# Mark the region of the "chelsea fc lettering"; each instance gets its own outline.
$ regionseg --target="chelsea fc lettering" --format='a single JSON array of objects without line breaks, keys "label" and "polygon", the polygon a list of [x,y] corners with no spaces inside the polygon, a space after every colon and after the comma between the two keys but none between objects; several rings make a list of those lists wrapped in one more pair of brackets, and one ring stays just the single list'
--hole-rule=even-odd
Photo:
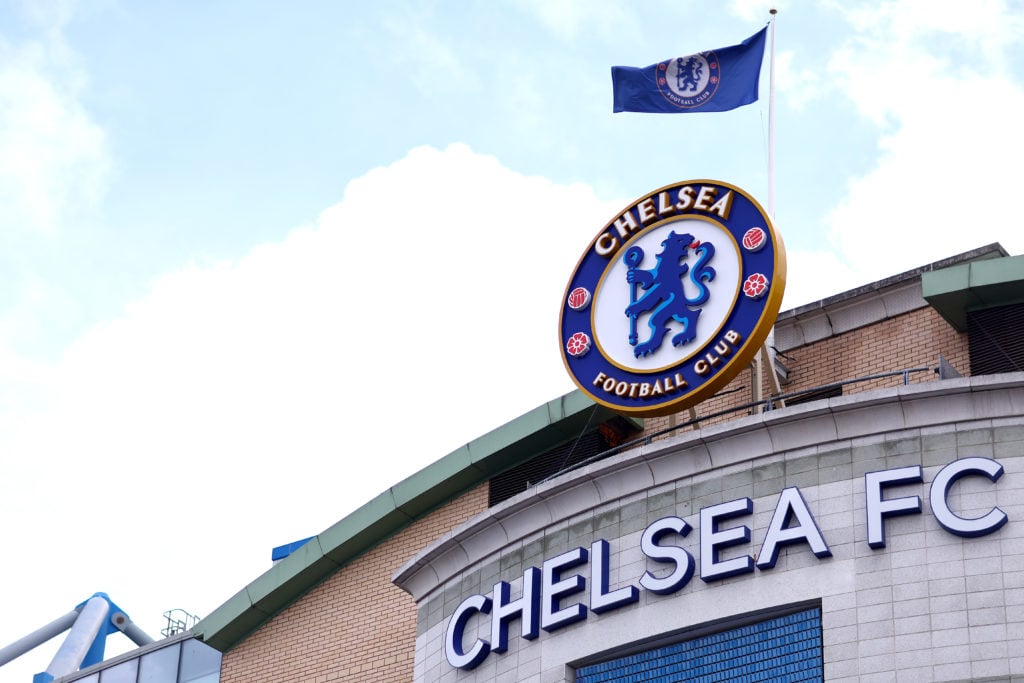
[{"label": "chelsea fc lettering", "polygon": [[[462,601],[451,615],[445,633],[445,657],[451,666],[467,670],[477,667],[489,654],[507,651],[510,624],[519,619],[521,638],[531,640],[587,618],[588,612],[600,614],[640,601],[640,590],[665,596],[683,589],[698,571],[701,581],[710,582],[754,572],[774,569],[782,547],[804,545],[817,558],[824,561],[833,555],[824,536],[798,487],[785,488],[780,494],[756,556],[741,554],[725,559],[722,550],[751,543],[751,529],[739,520],[755,513],[751,498],[742,498],[701,509],[698,516],[699,561],[681,543],[694,529],[680,516],[667,516],[652,522],[643,532],[638,543],[648,565],[634,582],[612,588],[610,566],[611,543],[604,539],[595,540],[588,549],[580,546],[543,561],[542,566],[524,570],[519,597],[513,600],[509,581],[496,582],[489,596],[475,594]],[[1000,462],[982,457],[966,457],[944,466],[930,483],[929,501],[932,515],[943,530],[958,537],[971,538],[992,534],[1008,522],[1007,514],[996,506],[980,517],[964,518],[955,513],[949,505],[950,488],[962,477],[984,477],[994,483],[1004,474]],[[914,495],[899,496],[890,489],[923,482],[922,466],[916,465],[865,474],[864,481],[866,544],[872,551],[886,547],[885,524],[888,517],[922,513],[921,497]],[[472,632],[482,632],[490,637],[473,637]]]}]

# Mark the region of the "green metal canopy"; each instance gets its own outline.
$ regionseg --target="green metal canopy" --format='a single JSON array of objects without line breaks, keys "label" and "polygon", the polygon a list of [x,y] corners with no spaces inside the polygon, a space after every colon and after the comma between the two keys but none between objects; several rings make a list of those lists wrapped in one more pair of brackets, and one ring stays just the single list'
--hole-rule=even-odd
[{"label": "green metal canopy", "polygon": [[959,332],[967,332],[967,311],[1024,303],[1024,256],[1006,257],[1000,258],[988,258],[922,274],[922,297]]}]

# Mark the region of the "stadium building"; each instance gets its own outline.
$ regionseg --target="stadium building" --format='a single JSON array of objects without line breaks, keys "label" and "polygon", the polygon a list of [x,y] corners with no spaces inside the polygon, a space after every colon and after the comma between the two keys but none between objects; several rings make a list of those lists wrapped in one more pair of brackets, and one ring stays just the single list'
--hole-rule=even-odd
[{"label": "stadium building", "polygon": [[[1024,258],[990,245],[779,314],[772,342],[781,395],[753,368],[689,412],[644,419],[623,416],[576,391],[539,407],[432,463],[309,540],[279,550],[274,565],[185,633],[57,680],[117,683],[189,681],[316,683],[338,681],[591,683],[598,681],[1024,681],[1024,306]],[[145,666],[145,658],[180,661],[187,647],[220,660],[219,671],[182,677],[181,668]]]}]

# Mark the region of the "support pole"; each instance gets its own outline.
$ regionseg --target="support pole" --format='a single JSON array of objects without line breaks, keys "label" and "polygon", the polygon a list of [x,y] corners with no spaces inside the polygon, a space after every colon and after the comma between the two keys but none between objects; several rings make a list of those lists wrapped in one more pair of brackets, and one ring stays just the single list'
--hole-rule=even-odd
[{"label": "support pole", "polygon": [[754,356],[751,368],[751,401],[759,403],[753,410],[754,413],[759,413],[764,411],[762,385],[764,347]]},{"label": "support pole", "polygon": [[48,683],[58,677],[74,673],[82,668],[102,661],[106,637],[117,630],[121,631],[140,647],[155,642],[143,631],[103,593],[96,593],[88,600],[80,604],[72,611],[0,650],[0,667],[50,640],[65,631],[70,631],[46,670],[34,676],[33,683]]},{"label": "support pole", "polygon": [[141,647],[155,642],[154,639],[147,634],[138,626],[122,613],[118,611],[112,619],[116,627],[137,645]]},{"label": "support pole", "polygon": [[82,663],[99,634],[108,615],[110,608],[110,603],[102,597],[94,596],[88,600],[82,609],[64,642],[47,668],[45,673],[55,678],[78,671]]},{"label": "support pole", "polygon": [[76,609],[72,611],[11,644],[0,649],[0,667],[26,653],[71,628],[80,614]]}]

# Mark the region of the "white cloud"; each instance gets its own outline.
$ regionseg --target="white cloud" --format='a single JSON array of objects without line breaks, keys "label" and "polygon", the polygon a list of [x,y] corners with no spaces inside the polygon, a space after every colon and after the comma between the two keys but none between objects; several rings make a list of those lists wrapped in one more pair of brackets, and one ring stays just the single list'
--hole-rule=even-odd
[{"label": "white cloud", "polygon": [[776,59],[776,92],[786,94],[786,104],[798,110],[806,109],[808,104],[821,97],[830,88],[821,80],[820,71],[813,68],[797,67],[797,55],[793,50],[778,51]]},{"label": "white cloud", "polygon": [[[1024,91],[1005,80],[979,78],[971,81],[971,88],[984,92],[989,111],[959,106],[940,111],[942,104],[932,95],[931,106],[908,107],[899,117],[899,129],[881,139],[881,154],[877,167],[865,176],[851,182],[847,196],[829,218],[836,247],[853,263],[876,264],[866,270],[872,278],[894,271],[896,262],[906,264],[909,256],[922,264],[953,253],[998,240],[1015,253],[1024,247],[1009,205],[1015,201],[1020,180],[1007,163],[1024,155],[1024,141],[1013,132],[1024,114]],[[967,84],[945,81],[950,89]]]},{"label": "white cloud", "polygon": [[841,259],[832,251],[787,250],[787,281],[782,310],[788,310],[867,283],[862,273]]},{"label": "white cloud", "polygon": [[534,15],[548,31],[566,42],[573,42],[581,34],[595,35],[607,40],[623,40],[632,36],[643,35],[635,14],[628,7],[612,0],[561,0],[557,3],[546,0],[519,0],[518,4],[521,8]]},{"label": "white cloud", "polygon": [[[985,66],[1005,70],[1009,65],[1005,58],[1005,49],[1019,43],[1024,25],[1019,3],[1002,0],[977,0],[968,7],[954,0],[891,0],[870,5],[832,4],[861,35],[861,44],[872,58],[887,60],[886,51],[893,50],[892,58],[903,58],[922,51],[933,53],[929,59],[933,59],[956,71],[976,63],[974,59],[981,59]],[[893,67],[906,73],[905,64],[899,61],[889,60]]]},{"label": "white cloud", "polygon": [[0,38],[0,207],[0,231],[52,232],[73,213],[92,207],[102,194],[109,166],[104,133],[79,102],[85,76],[61,38],[60,28],[68,13],[61,9],[41,40],[12,44]]},{"label": "white cloud", "polygon": [[1020,26],[1020,18],[1001,3],[987,2],[970,12],[944,11],[933,3],[889,2],[870,10],[849,11],[846,18],[859,29],[858,37],[837,50],[829,67],[842,91],[881,131],[877,165],[862,177],[851,179],[846,195],[826,219],[832,245],[863,283],[998,240],[1013,254],[1024,248],[1011,208],[1018,192],[1019,178],[1010,164],[1024,154],[1024,138],[1017,133],[1024,116],[1024,92],[1019,75],[1004,71],[1008,26]]},{"label": "white cloud", "polygon": [[[486,430],[572,389],[557,348],[557,318],[565,283],[587,243],[624,202],[600,202],[585,185],[566,186],[512,172],[493,159],[455,144],[444,151],[423,147],[348,184],[342,201],[280,243],[260,245],[238,261],[191,266],[163,276],[119,318],[92,329],[73,344],[58,364],[42,365],[0,353],[0,376],[15,386],[1,397],[0,452],[5,453],[5,475],[0,481],[0,516],[7,520],[33,518],[33,525],[9,527],[4,544],[28,557],[55,559],[54,553],[72,563],[5,560],[11,584],[61,587],[7,607],[11,613],[56,617],[96,590],[107,590],[147,631],[158,631],[160,612],[176,606],[205,613],[269,565],[270,547],[319,532],[371,497]],[[0,624],[0,642],[11,642],[38,625]]]}]

